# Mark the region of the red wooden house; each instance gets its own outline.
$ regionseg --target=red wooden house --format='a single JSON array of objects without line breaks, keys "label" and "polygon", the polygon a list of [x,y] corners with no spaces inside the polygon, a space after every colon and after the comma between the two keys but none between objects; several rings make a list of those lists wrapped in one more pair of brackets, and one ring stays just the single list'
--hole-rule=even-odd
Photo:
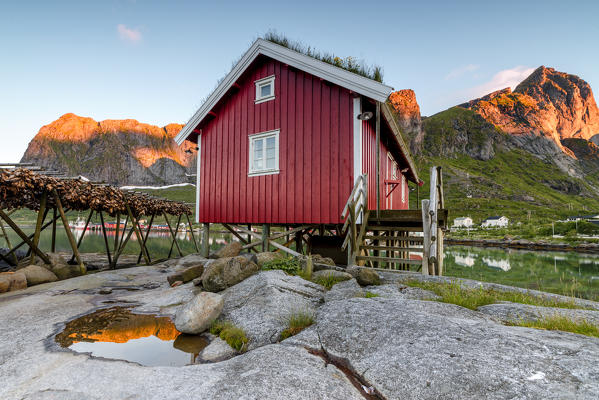
[{"label": "red wooden house", "polygon": [[[368,210],[399,210],[408,210],[409,198],[408,181],[418,183],[419,179],[413,162],[386,101],[393,88],[263,39],[258,39],[249,49],[188,122],[176,138],[179,145],[185,140],[195,141],[198,147],[196,213],[198,222],[231,225],[263,225],[267,235],[271,225],[292,227],[301,234],[307,232],[299,228],[318,226],[340,236],[345,219],[341,214],[354,187],[365,173],[367,182],[360,186],[368,189]],[[356,223],[365,215],[359,210]],[[252,231],[239,228],[236,233]],[[277,246],[273,238],[271,245]]]}]

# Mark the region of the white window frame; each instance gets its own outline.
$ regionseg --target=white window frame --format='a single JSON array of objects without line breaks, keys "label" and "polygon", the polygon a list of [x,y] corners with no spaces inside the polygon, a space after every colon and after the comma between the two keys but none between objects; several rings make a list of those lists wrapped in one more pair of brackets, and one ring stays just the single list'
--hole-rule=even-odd
[{"label": "white window frame", "polygon": [[[266,77],[255,81],[256,93],[255,100],[255,104],[257,104],[275,99],[275,74],[270,76]],[[261,96],[261,87],[271,84],[271,94],[268,96]]]},{"label": "white window frame", "polygon": [[[279,167],[279,136],[280,130],[274,130],[253,134],[248,136],[249,142],[248,172],[248,176],[256,176],[277,174],[280,172]],[[254,165],[254,146],[256,141],[259,140],[264,139],[264,144],[268,137],[275,137],[275,167],[266,169],[266,149],[265,144],[263,147],[263,162],[264,168],[260,169],[256,169]]]}]

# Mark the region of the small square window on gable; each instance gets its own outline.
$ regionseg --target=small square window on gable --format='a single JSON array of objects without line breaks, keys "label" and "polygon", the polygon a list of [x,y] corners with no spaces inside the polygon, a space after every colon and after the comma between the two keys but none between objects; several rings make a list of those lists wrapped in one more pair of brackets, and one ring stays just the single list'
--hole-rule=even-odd
[{"label": "small square window on gable", "polygon": [[279,130],[275,130],[256,134],[249,136],[249,176],[275,174],[279,173]]},{"label": "small square window on gable", "polygon": [[255,102],[256,104],[267,101],[275,99],[275,76],[273,75],[268,77],[255,81],[256,89],[256,95]]}]

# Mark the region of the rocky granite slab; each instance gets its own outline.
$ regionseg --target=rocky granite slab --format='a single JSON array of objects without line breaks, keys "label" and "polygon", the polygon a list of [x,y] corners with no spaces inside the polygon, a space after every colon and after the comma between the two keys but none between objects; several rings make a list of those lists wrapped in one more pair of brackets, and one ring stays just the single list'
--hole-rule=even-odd
[{"label": "rocky granite slab", "polygon": [[324,289],[320,286],[296,276],[290,276],[279,270],[263,271],[222,292],[224,303],[221,319],[228,320],[245,330],[250,340],[248,346],[249,350],[268,344],[277,342],[282,331],[287,327],[288,317],[295,312],[315,310],[323,301]]},{"label": "rocky granite slab", "polygon": [[505,326],[480,313],[451,304],[396,298],[356,298],[340,301],[327,302],[319,309],[316,324],[282,343],[290,345],[324,349],[330,355],[341,358],[387,399],[595,399],[599,391],[599,339],[569,333]]},{"label": "rocky granite slab", "polygon": [[[235,323],[243,327],[255,344],[249,351],[225,361],[179,367],[146,367],[124,361],[102,359],[60,348],[53,339],[68,321],[101,308],[122,305],[131,307],[133,312],[152,312],[173,317],[180,305],[192,298],[197,290],[191,283],[170,288],[162,271],[174,268],[159,265],[102,272],[0,294],[0,398],[4,400],[37,399],[173,399],[196,398],[227,399],[362,399],[362,394],[347,378],[360,376],[366,387],[371,386],[386,399],[596,399],[599,392],[599,339],[575,334],[502,325],[496,317],[450,304],[410,299],[421,294],[406,292],[400,282],[383,277],[384,285],[363,288],[369,291],[380,290],[381,297],[370,298],[339,298],[324,302],[324,288],[280,271],[263,271],[224,291],[224,312]],[[299,307],[309,307],[316,312],[316,324],[280,343],[275,343],[289,313]]]},{"label": "rocky granite slab", "polygon": [[502,303],[491,304],[479,307],[477,311],[493,317],[503,322],[508,323],[516,324],[523,321],[536,321],[556,316],[564,317],[576,322],[586,321],[598,327],[599,327],[599,311],[594,310],[574,309],[568,309],[552,307],[545,307],[523,304],[507,302],[500,302]]}]

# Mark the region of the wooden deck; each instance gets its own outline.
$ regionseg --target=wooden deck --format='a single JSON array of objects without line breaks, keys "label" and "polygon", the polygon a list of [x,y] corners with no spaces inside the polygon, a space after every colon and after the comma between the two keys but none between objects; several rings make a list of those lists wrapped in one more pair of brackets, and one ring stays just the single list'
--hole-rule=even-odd
[{"label": "wooden deck", "polygon": [[[348,265],[356,264],[379,268],[409,270],[411,265],[420,265],[422,273],[427,274],[441,275],[443,270],[443,236],[448,224],[448,210],[443,208],[443,196],[441,170],[435,167],[431,171],[431,198],[422,202],[423,209],[401,210],[364,210],[364,205],[368,204],[367,191],[367,180],[364,175],[357,181],[342,215],[347,218],[342,231],[346,233],[344,248],[348,249]],[[418,253],[421,257],[414,257],[412,253]]]}]

